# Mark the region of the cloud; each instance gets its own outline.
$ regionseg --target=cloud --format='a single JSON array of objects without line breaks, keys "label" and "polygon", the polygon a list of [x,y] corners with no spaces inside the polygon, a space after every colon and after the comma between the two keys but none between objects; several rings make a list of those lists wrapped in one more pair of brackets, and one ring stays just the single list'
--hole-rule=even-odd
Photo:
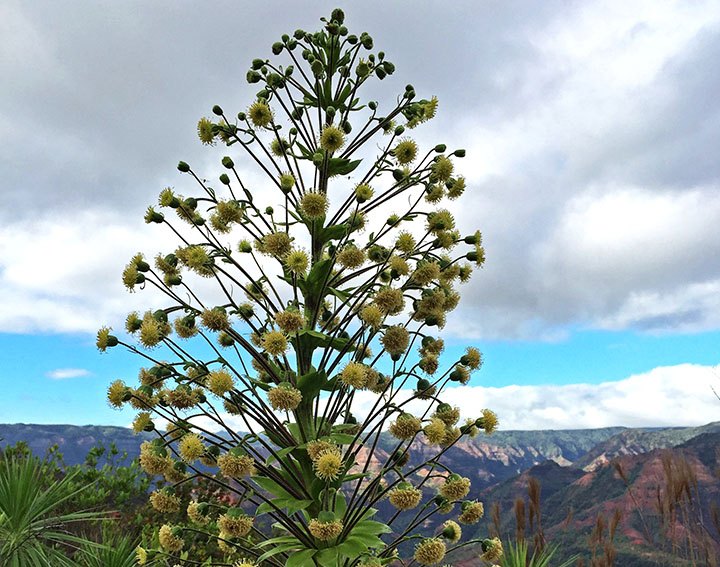
[{"label": "cloud", "polygon": [[[402,4],[364,3],[362,9],[347,8],[348,23],[354,30],[368,29],[399,71],[367,92],[383,102],[411,81],[422,96],[437,94],[441,101],[438,119],[411,133],[424,147],[441,141],[468,149],[468,156],[457,168],[466,174],[471,188],[456,210],[464,231],[484,230],[488,262],[466,289],[461,314],[449,322],[450,333],[490,338],[558,338],[573,327],[637,330],[643,332],[696,332],[720,327],[714,296],[720,277],[710,258],[720,247],[720,237],[707,220],[717,214],[720,164],[712,150],[720,145],[720,72],[715,62],[720,55],[719,12],[715,1],[684,3],[645,1],[629,5],[595,1],[572,3],[552,1],[533,6],[508,2],[485,6],[466,0],[448,6],[430,3],[409,10]],[[132,308],[147,306],[146,293],[128,297],[119,285],[119,272],[130,253],[154,247],[158,232],[148,232],[139,217],[161,188],[171,184],[184,194],[190,190],[174,169],[179,158],[189,162],[211,181],[220,173],[219,158],[226,150],[199,146],[194,123],[217,102],[232,114],[247,107],[256,91],[242,81],[251,58],[267,54],[271,42],[298,27],[313,29],[333,3],[296,2],[285,7],[280,18],[272,5],[225,7],[222,18],[206,6],[147,4],[133,11],[122,3],[73,9],[50,2],[23,3],[11,0],[0,7],[0,73],[12,79],[0,94],[0,135],[11,142],[0,147],[2,207],[0,237],[1,330],[26,332],[90,330]],[[261,178],[249,176],[252,191],[262,193]]]},{"label": "cloud", "polygon": [[61,369],[57,369],[47,372],[46,376],[54,380],[60,380],[81,377],[89,376],[91,372],[85,369],[77,368],[63,368]]},{"label": "cloud", "polygon": [[[597,384],[533,385],[499,387],[461,386],[446,389],[441,397],[443,401],[460,407],[463,417],[477,417],[481,408],[489,408],[498,413],[502,430],[533,430],[598,428],[614,426],[643,427],[676,426],[694,426],[720,420],[720,402],[712,391],[720,386],[720,366],[682,365],[661,367],[617,381]],[[358,415],[366,415],[375,399],[363,391],[356,411]]]},{"label": "cloud", "polygon": [[[655,427],[698,426],[720,420],[720,402],[713,392],[720,389],[720,366],[683,364],[672,366],[660,367],[616,381],[596,384],[580,383],[561,385],[518,385],[495,388],[479,386],[460,386],[447,388],[440,397],[443,401],[460,408],[463,419],[478,417],[482,408],[489,408],[496,412],[500,421],[499,430],[548,430],[587,429],[619,426],[634,427]],[[378,396],[366,391],[356,392],[352,413],[361,420],[366,418],[377,402]],[[245,432],[248,428],[244,419],[221,412],[221,419],[233,430]],[[193,423],[212,431],[218,431],[218,422],[213,418],[194,418]],[[428,407],[428,402],[414,401],[402,408],[421,416]],[[411,390],[402,390],[393,401],[399,404],[411,397]]]}]

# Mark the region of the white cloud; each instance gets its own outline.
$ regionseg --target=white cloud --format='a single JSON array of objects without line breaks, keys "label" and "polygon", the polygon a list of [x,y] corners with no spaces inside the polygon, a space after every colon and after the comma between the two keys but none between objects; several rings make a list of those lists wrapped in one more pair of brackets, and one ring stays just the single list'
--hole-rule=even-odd
[{"label": "white cloud", "polygon": [[[460,386],[446,389],[441,397],[443,401],[460,407],[463,417],[477,417],[481,408],[489,408],[498,413],[502,430],[531,430],[599,428],[614,426],[643,427],[668,426],[694,426],[720,420],[720,402],[711,389],[720,386],[720,366],[682,365],[661,367],[617,381],[597,384],[587,384],[506,386],[498,388],[477,386]],[[366,415],[376,397],[363,392],[355,409],[358,416]]]},{"label": "white cloud", "polygon": [[[503,387],[459,386],[446,389],[441,396],[442,400],[460,408],[463,419],[478,417],[482,408],[489,408],[497,413],[500,423],[499,430],[548,430],[587,429],[619,426],[640,427],[698,426],[720,420],[720,401],[714,393],[720,389],[720,366],[683,364],[672,366],[660,367],[616,381],[596,384],[580,383],[561,385],[516,385]],[[378,396],[366,391],[356,392],[352,412],[360,420],[365,419],[378,400]],[[248,431],[244,418],[220,412],[220,416],[227,426],[235,431]],[[210,431],[219,431],[217,421],[208,417],[195,417],[192,422]],[[426,401],[414,401],[402,407],[416,415],[421,415],[429,407]],[[402,405],[411,395],[411,390],[402,390],[392,401]],[[159,420],[157,424],[164,428],[164,421]],[[280,420],[284,419],[283,415],[277,414]],[[254,420],[250,425],[257,428]]]},{"label": "white cloud", "polygon": [[91,372],[85,369],[77,368],[63,368],[50,371],[46,373],[46,377],[56,380],[61,380],[65,379],[89,376]]}]

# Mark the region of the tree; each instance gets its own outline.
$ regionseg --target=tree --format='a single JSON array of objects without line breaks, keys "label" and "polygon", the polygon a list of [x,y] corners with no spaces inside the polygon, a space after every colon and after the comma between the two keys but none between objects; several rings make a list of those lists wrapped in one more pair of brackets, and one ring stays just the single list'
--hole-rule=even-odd
[{"label": "tree", "polygon": [[[198,194],[187,197],[168,187],[159,194],[159,208],[149,206],[144,221],[169,227],[181,242],[177,249],[150,262],[137,253],[122,272],[127,289],[155,288],[169,303],[154,311],[128,314],[125,326],[130,338],[117,337],[106,326],[97,333],[99,350],[121,345],[148,361],[135,388],[117,380],[109,386],[108,399],[115,408],[128,404],[139,411],[133,428],[158,432],[158,439],[143,444],[140,462],[146,471],[180,485],[197,478],[211,479],[227,493],[225,502],[183,501],[168,487],[151,494],[154,507],[170,514],[187,505],[187,523],[161,526],[158,550],[138,550],[140,561],[155,559],[172,563],[180,553],[192,564],[185,536],[201,533],[216,539],[225,558],[219,564],[349,567],[385,565],[409,555],[408,564],[435,565],[452,549],[476,543],[484,560],[493,562],[502,554],[499,539],[460,543],[461,525],[448,519],[438,534],[422,534],[427,517],[456,510],[459,523],[476,523],[483,514],[483,504],[467,498],[471,482],[444,467],[441,456],[460,439],[496,428],[497,416],[487,408],[459,426],[460,411],[439,398],[450,381],[465,384],[482,363],[480,351],[472,347],[440,371],[443,340],[435,335],[461,298],[453,285],[469,280],[473,267],[485,261],[480,232],[462,236],[451,213],[437,205],[463,196],[466,180],[455,172],[455,159],[465,156],[465,150],[448,151],[444,143],[423,151],[408,132],[436,115],[437,98],[419,100],[410,84],[388,110],[361,97],[367,83],[394,73],[395,66],[374,48],[370,34],[350,35],[341,10],[335,10],[316,34],[298,30],[272,45],[273,56],[285,58],[285,65],[266,59],[253,59],[246,81],[261,88],[247,110],[232,117],[218,106],[197,124],[201,142],[240,150],[221,159],[224,170],[216,186],[183,161],[177,167],[197,188]],[[431,458],[413,464],[409,447],[417,439],[438,449]],[[378,521],[377,506],[386,498],[395,511]],[[263,186],[250,189],[252,168],[265,178]],[[359,420],[352,411],[362,401],[366,408]],[[170,222],[167,212],[172,210],[183,223]]]}]

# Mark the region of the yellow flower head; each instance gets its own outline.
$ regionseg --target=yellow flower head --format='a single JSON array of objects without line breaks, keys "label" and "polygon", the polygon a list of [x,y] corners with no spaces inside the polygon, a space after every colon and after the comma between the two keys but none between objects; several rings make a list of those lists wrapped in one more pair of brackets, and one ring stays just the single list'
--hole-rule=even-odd
[{"label": "yellow flower head", "polygon": [[366,261],[366,252],[363,250],[358,248],[354,245],[348,245],[338,252],[337,256],[337,260],[339,264],[346,268],[353,269],[360,267]]},{"label": "yellow flower head", "polygon": [[273,121],[273,114],[269,106],[264,101],[257,101],[248,108],[247,114],[251,122],[258,127],[267,127]]},{"label": "yellow flower head", "polygon": [[241,538],[247,536],[252,528],[254,519],[244,514],[235,515],[237,514],[226,513],[220,516],[217,521],[218,527],[221,531],[232,537],[236,537]]},{"label": "yellow flower head", "polygon": [[333,448],[320,452],[313,461],[313,467],[318,478],[328,481],[337,479],[342,469],[342,458],[339,449]]},{"label": "yellow flower head", "polygon": [[215,133],[213,132],[213,128],[214,124],[209,118],[203,117],[198,121],[197,128],[198,136],[202,143],[206,145],[213,145],[215,142]]},{"label": "yellow flower head", "polygon": [[503,548],[501,540],[497,537],[490,539],[486,539],[481,542],[481,547],[483,552],[480,557],[482,560],[493,563],[499,560],[503,555]]},{"label": "yellow flower head", "polygon": [[446,553],[446,545],[440,538],[425,538],[416,547],[414,557],[418,564],[426,566],[434,565],[442,561]]},{"label": "yellow flower head", "polygon": [[355,196],[359,203],[363,203],[369,200],[374,196],[374,192],[371,186],[365,183],[361,183],[355,187]]},{"label": "yellow flower head", "polygon": [[482,409],[482,417],[475,424],[485,430],[486,433],[489,434],[493,433],[496,429],[498,425],[499,421],[496,413],[491,410],[487,409]]},{"label": "yellow flower head", "polygon": [[179,552],[184,546],[184,540],[179,535],[180,529],[166,524],[161,527],[158,534],[160,546],[167,552],[174,553]]},{"label": "yellow flower head", "polygon": [[225,368],[213,371],[209,373],[206,379],[206,383],[209,390],[214,394],[218,396],[222,396],[234,388],[234,380],[230,373]]},{"label": "yellow flower head", "polygon": [[177,512],[180,508],[180,499],[176,496],[163,489],[154,491],[150,495],[150,502],[154,509],[162,513],[170,513]]},{"label": "yellow flower head", "polygon": [[168,467],[172,466],[172,461],[167,455],[167,451],[163,448],[149,441],[146,441],[141,444],[139,460],[142,469],[148,474],[153,475],[164,474]]},{"label": "yellow flower head", "polygon": [[327,522],[324,522],[317,519],[311,519],[308,525],[308,528],[313,537],[321,541],[328,541],[336,538],[342,532],[343,524],[339,520],[335,520]]},{"label": "yellow flower head", "polygon": [[336,126],[330,125],[324,128],[320,136],[320,146],[328,152],[332,153],[340,149],[345,144],[344,132]]},{"label": "yellow flower head", "polygon": [[190,520],[197,524],[202,525],[206,525],[209,523],[210,519],[209,515],[207,515],[207,504],[202,504],[195,501],[189,503],[187,510],[187,514]]},{"label": "yellow flower head", "polygon": [[135,433],[139,433],[154,428],[150,413],[146,412],[139,412],[133,421],[132,428]]},{"label": "yellow flower head", "polygon": [[361,320],[368,325],[372,326],[374,328],[378,328],[382,323],[383,317],[383,313],[375,304],[371,304],[366,306],[361,309],[359,315]]},{"label": "yellow flower head", "polygon": [[278,258],[284,258],[292,251],[290,236],[285,232],[276,232],[265,235],[259,245],[259,250],[264,254],[277,257]]},{"label": "yellow flower head", "polygon": [[188,463],[200,458],[205,453],[205,447],[201,437],[194,433],[190,433],[183,436],[178,445],[178,450],[183,460]]},{"label": "yellow flower head", "polygon": [[432,167],[432,172],[435,177],[440,181],[445,182],[451,178],[454,168],[452,161],[446,156],[439,156],[436,160]]},{"label": "yellow flower head", "polygon": [[108,388],[107,398],[110,405],[115,408],[120,408],[123,406],[128,388],[122,380],[114,380]]},{"label": "yellow flower head", "polygon": [[404,440],[413,438],[422,428],[422,424],[420,419],[408,413],[403,413],[389,426],[389,432],[398,439]]},{"label": "yellow flower head", "polygon": [[378,290],[373,299],[374,302],[383,313],[393,315],[400,313],[404,307],[403,290],[386,287]]},{"label": "yellow flower head", "polygon": [[287,383],[284,383],[268,391],[268,399],[273,409],[283,411],[291,411],[296,409],[302,401],[302,396],[301,391]]},{"label": "yellow flower head", "polygon": [[416,142],[409,138],[405,138],[398,143],[394,150],[394,154],[397,161],[400,165],[406,165],[411,163],[417,158],[418,147]]},{"label": "yellow flower head", "polygon": [[423,429],[426,437],[429,443],[435,445],[439,445],[444,440],[446,432],[446,427],[444,422],[438,418],[433,417],[430,422]]},{"label": "yellow flower head", "polygon": [[300,210],[305,217],[311,220],[316,220],[325,216],[328,208],[328,200],[325,194],[314,192],[308,192],[300,199]]},{"label": "yellow flower head", "polygon": [[300,330],[305,326],[305,318],[303,314],[295,310],[286,310],[275,315],[275,320],[284,333],[295,333]]},{"label": "yellow flower head", "polygon": [[387,352],[391,355],[402,355],[407,349],[409,345],[409,333],[405,327],[401,325],[395,325],[387,328],[380,341]]},{"label": "yellow flower head", "polygon": [[476,524],[484,515],[484,507],[482,502],[474,501],[467,501],[462,503],[461,508],[461,513],[458,518],[458,521],[465,524]]},{"label": "yellow flower head", "polygon": [[420,502],[422,498],[422,493],[420,490],[413,487],[409,483],[403,482],[388,492],[388,498],[391,504],[396,508],[400,510],[407,510],[415,508]]},{"label": "yellow flower head", "polygon": [[453,543],[457,543],[461,539],[462,535],[462,530],[460,526],[457,522],[450,520],[446,520],[443,524],[442,536],[446,539]]},{"label": "yellow flower head", "polygon": [[411,253],[415,249],[416,243],[415,238],[408,232],[404,231],[399,233],[396,239],[395,246],[399,251],[406,253]]},{"label": "yellow flower head", "polygon": [[272,356],[281,356],[287,349],[287,339],[283,333],[279,331],[271,331],[264,334],[262,338],[262,345],[265,351]]},{"label": "yellow flower head", "polygon": [[225,477],[238,479],[255,474],[255,462],[253,458],[247,455],[242,454],[238,455],[229,452],[218,457],[217,462],[220,471]]},{"label": "yellow flower head", "polygon": [[343,369],[340,374],[340,379],[343,383],[355,388],[360,389],[364,388],[367,383],[367,367],[363,364],[355,362],[349,362]]},{"label": "yellow flower head", "polygon": [[456,474],[451,474],[445,481],[443,485],[440,486],[439,491],[441,495],[449,500],[459,500],[465,497],[469,492],[471,485],[471,483],[469,479]]},{"label": "yellow flower head", "polygon": [[294,175],[290,173],[282,173],[279,178],[279,182],[280,188],[286,194],[290,192],[294,186],[296,181]]},{"label": "yellow flower head", "polygon": [[285,258],[285,265],[290,271],[300,275],[304,275],[308,269],[309,261],[307,253],[301,250],[291,250]]}]

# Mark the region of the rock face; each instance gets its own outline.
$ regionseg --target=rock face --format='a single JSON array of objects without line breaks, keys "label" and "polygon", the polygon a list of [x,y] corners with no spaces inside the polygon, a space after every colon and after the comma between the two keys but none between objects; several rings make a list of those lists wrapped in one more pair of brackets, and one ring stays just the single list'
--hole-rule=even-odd
[{"label": "rock face", "polygon": [[642,454],[655,449],[671,448],[679,445],[704,433],[720,432],[720,421],[699,427],[655,429],[628,429],[620,432],[594,447],[584,455],[572,463],[574,466],[590,472],[622,455],[635,455]]}]

